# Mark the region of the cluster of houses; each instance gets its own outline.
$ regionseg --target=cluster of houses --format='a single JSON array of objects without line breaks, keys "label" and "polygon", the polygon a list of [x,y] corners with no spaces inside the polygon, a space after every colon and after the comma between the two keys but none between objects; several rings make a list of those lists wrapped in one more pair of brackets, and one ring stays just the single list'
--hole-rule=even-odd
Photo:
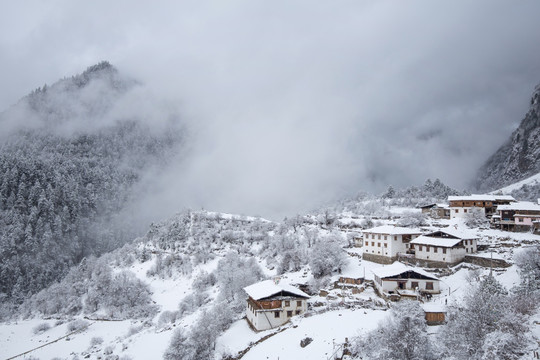
[{"label": "cluster of houses", "polygon": [[[406,265],[397,260],[420,263],[430,266],[451,266],[463,261],[466,256],[477,252],[478,238],[473,234],[455,227],[443,228],[425,233],[421,230],[389,225],[364,230],[362,237],[356,238],[356,246],[363,247],[363,259],[387,265],[373,270],[375,289],[383,296],[391,298],[428,296],[440,293],[440,281],[436,276],[419,268]],[[471,195],[469,196],[450,196],[448,200],[449,204],[432,204],[421,207],[422,212],[441,219],[463,218],[474,212],[481,212],[489,219],[492,227],[510,231],[540,231],[540,198],[537,204],[530,202],[518,202],[513,197],[505,195]],[[277,280],[267,280],[249,286],[244,289],[248,296],[246,318],[251,327],[258,331],[267,330],[285,324],[291,317],[306,313],[309,295],[293,286],[282,284]],[[444,307],[428,303],[424,307],[427,324],[439,324],[444,322],[445,312]]]},{"label": "cluster of houses", "polygon": [[537,203],[522,201],[516,201],[512,196],[506,195],[471,195],[467,196],[448,196],[448,204],[429,204],[421,207],[422,212],[441,219],[465,218],[474,211],[481,211],[490,221],[492,227],[508,231],[527,231],[540,232],[540,198]]},{"label": "cluster of houses", "polygon": [[416,260],[436,266],[454,265],[462,261],[466,255],[477,252],[477,239],[475,235],[452,228],[441,229],[424,234],[421,230],[387,225],[369,229],[364,231],[362,237],[356,239],[356,245],[363,248],[363,258],[369,261],[385,264],[390,264],[403,258]]}]

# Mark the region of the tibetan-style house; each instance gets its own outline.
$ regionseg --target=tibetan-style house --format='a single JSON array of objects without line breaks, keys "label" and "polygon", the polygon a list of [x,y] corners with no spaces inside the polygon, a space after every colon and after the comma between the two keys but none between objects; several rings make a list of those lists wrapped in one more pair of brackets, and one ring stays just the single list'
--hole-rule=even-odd
[{"label": "tibetan-style house", "polygon": [[419,268],[407,266],[396,261],[394,264],[374,269],[372,271],[374,275],[374,283],[377,290],[382,294],[416,297],[425,294],[436,294],[440,293],[439,279],[435,276]]},{"label": "tibetan-style house", "polygon": [[307,309],[307,299],[310,297],[306,293],[290,285],[282,284],[277,281],[267,280],[249,286],[243,289],[248,295],[246,316],[249,323],[256,331],[266,330],[277,327],[286,323],[292,316],[304,314]]}]

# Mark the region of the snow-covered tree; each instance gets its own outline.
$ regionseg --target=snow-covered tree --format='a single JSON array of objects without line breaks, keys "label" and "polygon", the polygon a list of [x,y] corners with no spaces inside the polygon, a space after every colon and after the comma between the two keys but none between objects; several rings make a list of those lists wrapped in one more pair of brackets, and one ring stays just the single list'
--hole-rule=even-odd
[{"label": "snow-covered tree", "polygon": [[401,301],[394,305],[388,318],[376,329],[362,338],[357,339],[353,347],[353,352],[361,359],[388,360],[420,360],[435,359],[431,344],[427,334],[427,327],[424,317],[424,313],[417,301]]},{"label": "snow-covered tree", "polygon": [[487,229],[490,225],[489,220],[486,216],[483,208],[472,207],[468,212],[465,217],[465,222],[468,227],[473,228]]},{"label": "snow-covered tree", "polygon": [[[489,358],[490,354],[505,351],[504,359],[515,359],[519,357],[524,341],[524,335],[526,331],[525,320],[522,315],[513,310],[507,291],[493,276],[488,276],[483,279],[465,296],[462,308],[450,310],[448,314],[447,324],[440,333],[439,340],[442,347],[441,357],[459,359],[478,359]],[[496,339],[500,339],[500,343],[495,346]]]},{"label": "snow-covered tree", "polygon": [[329,236],[320,239],[311,249],[310,254],[309,265],[312,273],[315,278],[320,278],[331,274],[335,271],[340,271],[346,262],[346,255],[339,243],[339,239],[334,236]]}]

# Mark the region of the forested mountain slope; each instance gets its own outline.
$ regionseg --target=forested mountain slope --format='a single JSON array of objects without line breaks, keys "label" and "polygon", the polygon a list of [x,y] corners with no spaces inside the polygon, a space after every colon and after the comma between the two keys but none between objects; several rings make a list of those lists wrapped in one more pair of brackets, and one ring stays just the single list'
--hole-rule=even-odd
[{"label": "forested mountain slope", "polygon": [[0,260],[0,297],[20,301],[29,294],[37,292],[65,274],[70,267],[88,255],[98,255],[117,247],[134,236],[131,225],[120,215],[146,168],[157,170],[181,142],[183,131],[178,124],[172,124],[159,130],[152,129],[149,123],[135,117],[117,116],[116,103],[138,86],[136,82],[121,76],[117,70],[106,61],[89,68],[81,74],[38,89],[0,115],[0,126],[3,130],[0,136]]},{"label": "forested mountain slope", "polygon": [[474,184],[476,188],[482,191],[487,191],[496,189],[517,182],[540,172],[540,84],[536,86],[532,96],[529,110],[522,121],[520,125],[512,134],[509,140],[494,153],[481,168],[478,173]]}]

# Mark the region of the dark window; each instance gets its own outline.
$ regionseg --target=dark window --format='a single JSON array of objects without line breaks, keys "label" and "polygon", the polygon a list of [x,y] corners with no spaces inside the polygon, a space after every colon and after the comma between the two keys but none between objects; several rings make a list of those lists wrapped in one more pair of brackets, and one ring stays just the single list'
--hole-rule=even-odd
[{"label": "dark window", "polygon": [[426,290],[433,290],[433,282],[426,282]]},{"label": "dark window", "polygon": [[302,301],[297,301],[297,307],[301,307],[302,305]]},{"label": "dark window", "polygon": [[438,251],[437,247],[434,247],[434,253],[437,253]]},{"label": "dark window", "polygon": [[288,301],[285,301],[285,305],[286,307],[290,306],[290,301],[286,300]]},{"label": "dark window", "polygon": [[298,315],[302,312],[300,310],[296,310],[295,314]]},{"label": "dark window", "polygon": [[386,242],[385,244],[384,242],[384,247],[387,248],[388,247]]},{"label": "dark window", "polygon": [[446,248],[443,248],[442,250],[443,254],[446,254]]},{"label": "dark window", "polygon": [[274,317],[277,318],[281,317],[280,316],[280,311],[275,311],[274,313]]},{"label": "dark window", "polygon": [[381,243],[377,243],[377,246],[380,247],[381,247]]},{"label": "dark window", "polygon": [[412,289],[416,289],[419,285],[419,283],[417,282],[411,282],[411,285]]},{"label": "dark window", "polygon": [[367,242],[366,240],[365,245],[368,246],[369,244],[368,240]]},{"label": "dark window", "polygon": [[293,311],[287,311],[287,317],[292,317],[293,313]]}]

